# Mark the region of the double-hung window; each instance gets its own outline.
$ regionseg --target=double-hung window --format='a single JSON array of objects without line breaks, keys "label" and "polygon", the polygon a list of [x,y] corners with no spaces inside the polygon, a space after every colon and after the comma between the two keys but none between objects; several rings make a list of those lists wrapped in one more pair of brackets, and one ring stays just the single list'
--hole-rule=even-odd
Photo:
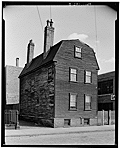
[{"label": "double-hung window", "polygon": [[88,95],[85,95],[85,105],[84,109],[87,110],[91,110],[91,101],[92,97]]},{"label": "double-hung window", "polygon": [[77,80],[77,69],[71,68],[70,69],[70,81],[76,82]]},{"label": "double-hung window", "polygon": [[90,71],[85,71],[85,83],[92,83],[92,72]]},{"label": "double-hung window", "polygon": [[77,94],[73,93],[70,93],[70,104],[69,109],[72,110],[76,110],[77,108]]},{"label": "double-hung window", "polygon": [[80,47],[75,46],[75,57],[80,58],[82,57],[82,48]]}]

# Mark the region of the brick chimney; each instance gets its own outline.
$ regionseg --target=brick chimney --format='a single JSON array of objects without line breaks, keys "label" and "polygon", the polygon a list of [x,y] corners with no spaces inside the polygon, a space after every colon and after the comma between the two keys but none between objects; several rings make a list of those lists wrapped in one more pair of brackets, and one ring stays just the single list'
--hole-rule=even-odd
[{"label": "brick chimney", "polygon": [[51,46],[53,46],[54,34],[54,29],[52,25],[53,25],[52,18],[49,22],[49,20],[47,20],[47,25],[44,30],[44,57],[45,59]]},{"label": "brick chimney", "polygon": [[19,67],[19,58],[16,58],[16,67]]},{"label": "brick chimney", "polygon": [[29,42],[28,46],[27,55],[27,64],[31,62],[34,56],[34,43],[32,42],[32,38]]}]

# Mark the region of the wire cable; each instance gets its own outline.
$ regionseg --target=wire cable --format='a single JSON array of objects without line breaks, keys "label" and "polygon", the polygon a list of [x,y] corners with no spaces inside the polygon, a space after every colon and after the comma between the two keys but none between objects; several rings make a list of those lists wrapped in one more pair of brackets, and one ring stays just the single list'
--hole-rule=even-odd
[{"label": "wire cable", "polygon": [[96,9],[94,5],[94,9],[95,19],[95,32],[96,44],[96,53],[98,48],[97,47],[98,38],[97,33],[97,26],[96,13]]},{"label": "wire cable", "polygon": [[52,19],[51,7],[51,4],[50,7],[50,19]]},{"label": "wire cable", "polygon": [[41,19],[38,7],[36,5],[37,9],[39,18],[41,25],[43,31],[42,19],[41,21]]}]

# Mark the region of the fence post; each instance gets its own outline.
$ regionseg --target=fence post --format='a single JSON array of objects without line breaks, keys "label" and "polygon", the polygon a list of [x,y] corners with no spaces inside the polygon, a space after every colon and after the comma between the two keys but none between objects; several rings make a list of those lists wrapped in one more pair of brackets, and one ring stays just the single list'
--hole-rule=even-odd
[{"label": "fence post", "polygon": [[11,126],[11,110],[7,113],[9,113],[9,123]]},{"label": "fence post", "polygon": [[18,116],[17,109],[15,112],[15,129],[17,129],[17,125],[18,119],[17,114]]},{"label": "fence post", "polygon": [[104,110],[102,110],[102,122],[104,126]]},{"label": "fence post", "polygon": [[109,110],[109,117],[108,115],[109,119],[109,125],[111,125],[111,110]]}]

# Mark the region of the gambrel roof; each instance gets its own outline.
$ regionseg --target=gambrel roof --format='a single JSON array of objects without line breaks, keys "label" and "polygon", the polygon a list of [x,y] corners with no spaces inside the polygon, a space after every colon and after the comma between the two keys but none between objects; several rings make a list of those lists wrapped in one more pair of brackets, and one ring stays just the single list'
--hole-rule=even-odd
[{"label": "gambrel roof", "polygon": [[[43,53],[38,56],[31,61],[30,64],[26,64],[19,77],[20,78],[25,75],[30,73],[38,69],[39,68],[43,67],[42,66],[51,62],[54,61],[54,58],[60,48],[63,43],[67,44],[68,42],[77,41],[90,48],[91,49],[92,49],[93,53],[94,53],[93,49],[89,47],[88,45],[84,43],[77,39],[73,40],[62,40],[50,48],[49,52],[46,58],[44,60],[43,55]],[[99,67],[95,56],[96,66],[97,70],[99,70]]]}]

